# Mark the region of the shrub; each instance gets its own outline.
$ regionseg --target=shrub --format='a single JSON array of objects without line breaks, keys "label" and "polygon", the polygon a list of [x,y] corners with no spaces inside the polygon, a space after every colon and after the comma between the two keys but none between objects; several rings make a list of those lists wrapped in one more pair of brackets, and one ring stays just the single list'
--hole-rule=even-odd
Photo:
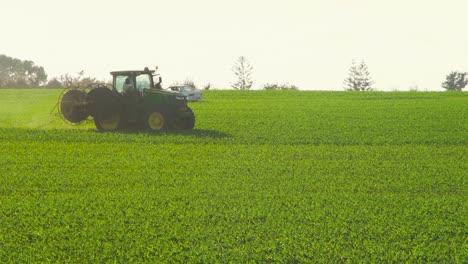
[{"label": "shrub", "polygon": [[291,84],[285,83],[287,84],[280,84],[274,83],[276,84],[270,84],[268,83],[264,85],[263,89],[266,90],[298,90],[300,89],[296,86]]}]

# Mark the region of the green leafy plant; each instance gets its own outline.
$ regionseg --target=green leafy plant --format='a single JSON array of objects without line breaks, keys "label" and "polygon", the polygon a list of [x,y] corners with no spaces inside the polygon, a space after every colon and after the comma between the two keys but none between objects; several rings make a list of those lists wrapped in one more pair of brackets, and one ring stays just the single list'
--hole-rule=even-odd
[{"label": "green leafy plant", "polygon": [[48,116],[61,91],[49,89],[1,90],[0,96],[0,262],[100,263],[105,262],[151,263],[225,263],[339,263],[344,262],[393,263],[464,263],[466,242],[466,169],[467,159],[466,115],[460,114],[468,102],[467,93],[418,93],[378,92],[372,93],[255,91],[203,91],[209,103],[192,105],[197,117],[197,128],[191,132],[158,134],[132,133],[96,133],[93,125],[72,126]]}]

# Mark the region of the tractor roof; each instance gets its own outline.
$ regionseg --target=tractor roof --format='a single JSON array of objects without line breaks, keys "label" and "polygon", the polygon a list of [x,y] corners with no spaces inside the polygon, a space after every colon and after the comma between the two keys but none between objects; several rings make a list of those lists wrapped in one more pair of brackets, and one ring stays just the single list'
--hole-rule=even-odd
[{"label": "tractor roof", "polygon": [[147,69],[143,70],[135,70],[119,71],[115,71],[111,72],[111,75],[132,75],[147,74],[151,74],[155,73],[155,70],[150,70]]}]

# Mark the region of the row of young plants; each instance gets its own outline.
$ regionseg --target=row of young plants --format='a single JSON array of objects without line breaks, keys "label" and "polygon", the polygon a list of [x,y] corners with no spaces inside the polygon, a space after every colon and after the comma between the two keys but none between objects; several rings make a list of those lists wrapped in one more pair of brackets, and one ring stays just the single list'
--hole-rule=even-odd
[{"label": "row of young plants", "polygon": [[265,146],[188,144],[165,144],[157,146],[142,144],[84,143],[2,142],[2,162],[0,191],[2,195],[1,262],[17,261],[120,261],[153,260],[164,261],[297,261],[423,261],[459,261],[463,259],[464,228],[463,211],[465,194],[464,175],[467,166],[459,163],[466,158],[466,148],[457,146]]},{"label": "row of young plants", "polygon": [[[464,247],[466,221],[464,214],[466,192],[465,173],[467,169],[466,117],[460,111],[465,108],[467,97],[462,94],[370,93],[281,92],[269,91],[247,92],[211,91],[205,94],[205,100],[191,105],[197,117],[195,131],[188,133],[149,134],[140,132],[99,133],[91,126],[70,126],[54,122],[39,125],[31,120],[46,113],[56,96],[52,93],[43,97],[18,91],[0,95],[0,203],[0,262],[407,262],[464,262],[467,258]],[[7,104],[14,105],[15,97],[28,102],[28,106],[7,108]]]}]

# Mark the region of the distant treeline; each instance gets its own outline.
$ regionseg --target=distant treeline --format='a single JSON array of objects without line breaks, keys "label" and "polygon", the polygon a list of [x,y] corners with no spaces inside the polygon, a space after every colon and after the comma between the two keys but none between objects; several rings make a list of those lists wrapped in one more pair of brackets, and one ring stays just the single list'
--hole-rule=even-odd
[{"label": "distant treeline", "polygon": [[54,77],[50,81],[43,67],[36,65],[33,61],[16,59],[5,55],[0,55],[0,88],[16,88],[20,89],[29,88],[61,88],[73,86],[78,87],[86,86],[97,81],[96,78],[84,76],[84,71],[80,71],[75,75],[66,74],[59,77]]},{"label": "distant treeline", "polygon": [[47,75],[43,67],[35,65],[34,62],[27,60],[22,61],[18,59],[9,57],[4,55],[0,55],[0,88],[20,88],[39,87],[43,85],[47,82]]},{"label": "distant treeline", "polygon": [[[36,65],[33,61],[16,59],[5,55],[0,55],[0,88],[54,88],[77,87],[87,87],[91,84],[97,82],[96,78],[84,75],[84,71],[80,71],[75,75],[66,74],[48,80],[48,77],[43,67]],[[370,76],[367,65],[363,60],[360,64],[353,60],[348,76],[344,81],[344,89],[350,91],[374,91],[373,86],[374,82]],[[238,80],[232,86],[233,89],[240,90],[249,90],[253,82],[251,78],[253,68],[245,58],[241,56],[234,66],[233,71]],[[468,84],[468,72],[463,72],[453,71],[446,75],[446,79],[440,86],[449,91],[462,91]],[[297,86],[290,84],[267,83],[263,86],[263,90],[300,90]],[[203,90],[209,90],[212,84],[207,84]],[[187,85],[195,87],[194,83],[191,81]],[[417,92],[417,87],[409,89]]]}]

